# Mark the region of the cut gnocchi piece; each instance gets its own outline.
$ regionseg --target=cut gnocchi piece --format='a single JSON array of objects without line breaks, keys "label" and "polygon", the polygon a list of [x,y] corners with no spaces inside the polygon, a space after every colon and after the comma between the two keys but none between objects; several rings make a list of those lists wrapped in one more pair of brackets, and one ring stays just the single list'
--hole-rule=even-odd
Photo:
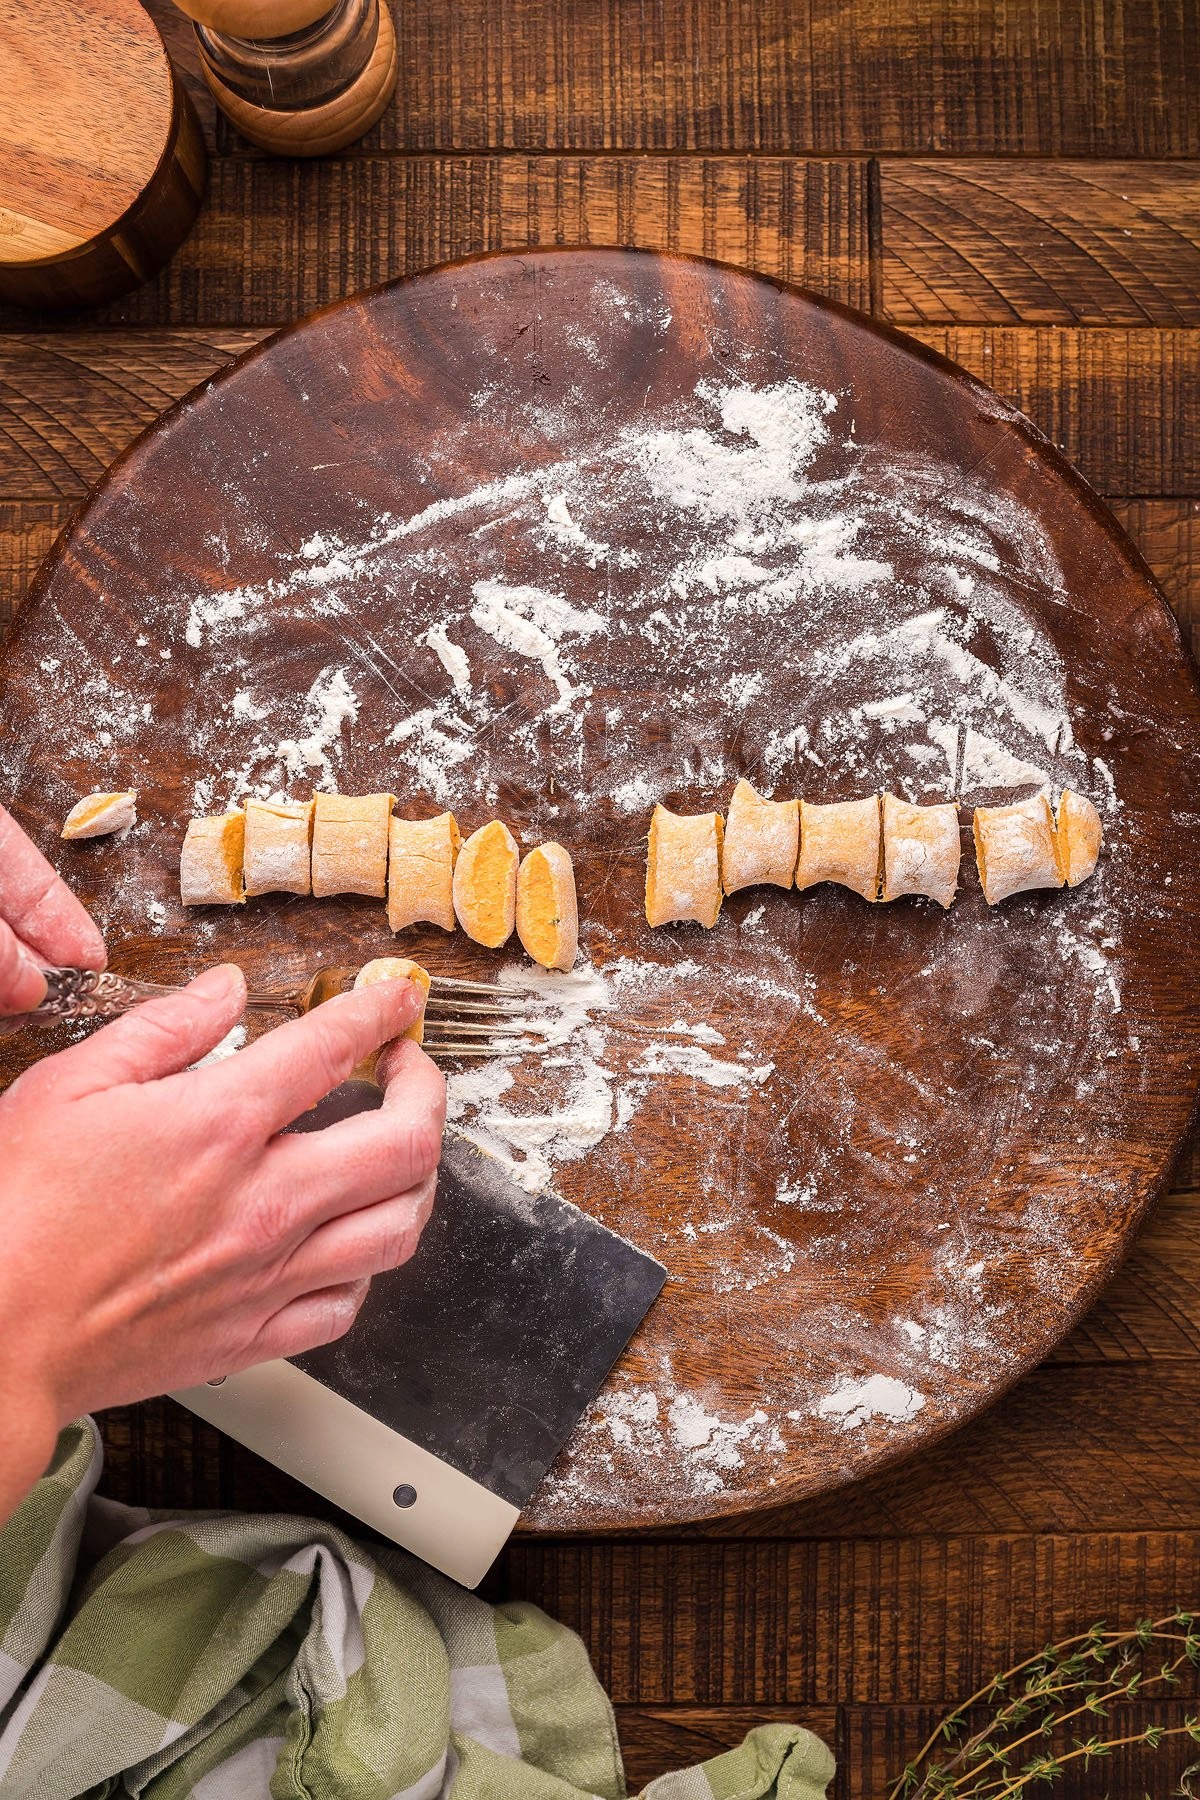
[{"label": "cut gnocchi piece", "polygon": [[677,815],[659,804],[654,808],[649,831],[645,907],[647,921],[652,928],[675,922],[695,921],[709,929],[716,925],[722,901],[721,858],[724,824],[721,814]]},{"label": "cut gnocchi piece", "polygon": [[887,902],[910,894],[930,897],[948,909],[955,896],[961,857],[961,839],[957,807],[950,803],[921,806],[909,803],[889,793],[882,796],[883,901]]},{"label": "cut gnocchi piece", "polygon": [[[359,970],[353,985],[355,989],[392,979],[410,979],[421,988],[426,1000],[430,992],[431,976],[423,966],[410,959],[401,957],[382,957],[370,961]],[[402,1038],[411,1040],[419,1044],[423,1042],[425,1021],[423,1000],[421,1012],[411,1026],[402,1034]]]},{"label": "cut gnocchi piece", "polygon": [[243,877],[245,812],[235,807],[223,815],[191,819],[187,827],[180,858],[180,892],[183,905],[244,904],[246,898]]},{"label": "cut gnocchi piece", "polygon": [[974,835],[980,879],[987,904],[994,905],[1016,893],[1034,889],[1062,887],[1064,880],[1053,813],[1047,793],[1043,790],[1023,801],[995,808],[979,807],[974,812]]},{"label": "cut gnocchi piece", "polygon": [[521,943],[531,958],[545,968],[568,971],[573,967],[578,947],[578,918],[576,889],[572,859],[562,845],[552,841],[536,847],[525,856],[519,866],[516,905],[516,927]]},{"label": "cut gnocchi piece", "polygon": [[455,915],[467,935],[487,948],[500,948],[511,936],[515,923],[520,851],[512,834],[504,823],[494,819],[471,834],[462,844],[453,872],[452,892]]},{"label": "cut gnocchi piece", "polygon": [[312,894],[318,898],[344,894],[359,894],[379,899],[386,897],[389,823],[395,796],[386,793],[358,796],[318,793],[315,798],[312,844]]},{"label": "cut gnocchi piece", "polygon": [[873,903],[879,897],[881,873],[881,809],[877,795],[859,801],[816,804],[800,801],[800,844],[794,885],[802,890],[827,881],[846,886]]},{"label": "cut gnocchi piece", "polygon": [[725,822],[721,859],[721,881],[726,895],[752,885],[768,884],[791,888],[798,857],[799,823],[799,803],[795,799],[779,801],[762,798],[749,782],[742,778],[735,786]]},{"label": "cut gnocchi piece", "polygon": [[311,854],[314,802],[292,803],[247,800],[245,811],[244,877],[246,893],[251,896],[272,892],[285,892],[307,896],[312,890]]},{"label": "cut gnocchi piece", "polygon": [[1097,809],[1089,799],[1065,789],[1058,805],[1056,834],[1059,866],[1067,884],[1073,888],[1089,878],[1096,868],[1102,841],[1102,823]]},{"label": "cut gnocchi piece", "polygon": [[96,792],[82,799],[71,809],[63,823],[60,834],[64,840],[78,840],[100,837],[128,829],[136,822],[136,789],[112,792]]},{"label": "cut gnocchi piece", "polygon": [[453,872],[462,840],[453,813],[446,812],[433,819],[421,820],[390,819],[389,833],[388,922],[393,933],[419,922],[429,922],[449,932],[454,930]]}]

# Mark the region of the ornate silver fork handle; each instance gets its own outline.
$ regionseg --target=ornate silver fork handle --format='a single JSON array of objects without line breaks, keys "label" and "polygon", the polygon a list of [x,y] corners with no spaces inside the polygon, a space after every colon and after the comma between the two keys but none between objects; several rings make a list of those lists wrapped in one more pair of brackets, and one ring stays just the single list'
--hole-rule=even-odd
[{"label": "ornate silver fork handle", "polygon": [[31,1022],[46,1022],[59,1019],[120,1016],[142,1001],[179,991],[172,987],[155,984],[111,972],[71,968],[48,968],[43,970],[49,992],[40,1006],[24,1018]]}]

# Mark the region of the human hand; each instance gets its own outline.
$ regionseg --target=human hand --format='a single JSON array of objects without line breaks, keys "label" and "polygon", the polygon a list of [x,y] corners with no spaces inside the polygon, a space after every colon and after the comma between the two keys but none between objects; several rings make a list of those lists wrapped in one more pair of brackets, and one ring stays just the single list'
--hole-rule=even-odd
[{"label": "human hand", "polygon": [[82,905],[8,813],[0,805],[0,1035],[7,1029],[3,1016],[31,1012],[45,997],[47,987],[38,965],[103,969],[107,958],[102,936]]},{"label": "human hand", "polygon": [[[240,971],[226,966],[206,973],[179,994],[148,1003],[23,1074],[0,1099],[0,1201],[5,1223],[5,1252],[0,1264],[0,1372],[6,1399],[25,1407],[25,1437],[38,1443],[31,1480],[50,1453],[57,1428],[81,1411],[159,1393],[327,1342],[349,1329],[373,1275],[410,1257],[432,1205],[445,1109],[443,1077],[415,1042],[390,1043],[417,1018],[424,998],[413,982],[386,982],[335,998],[305,1018],[274,1029],[236,1056],[199,1069],[188,1068],[226,1035],[243,1012],[245,989]],[[277,1135],[386,1041],[379,1072],[386,1088],[383,1108],[306,1135]]]}]

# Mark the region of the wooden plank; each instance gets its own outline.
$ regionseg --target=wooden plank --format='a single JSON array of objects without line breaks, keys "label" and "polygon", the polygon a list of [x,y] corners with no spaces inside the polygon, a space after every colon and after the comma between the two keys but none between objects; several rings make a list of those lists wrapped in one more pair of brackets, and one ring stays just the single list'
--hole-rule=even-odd
[{"label": "wooden plank", "polygon": [[1200,330],[953,326],[916,328],[911,335],[959,363],[1020,409],[1060,448],[1100,492],[1118,496],[1188,496],[1200,491]]},{"label": "wooden plank", "polygon": [[[850,8],[828,0],[657,0],[654,6],[595,5],[593,0],[457,0],[457,4],[393,5],[400,60],[396,98],[364,147],[411,151],[514,149],[522,151],[680,150],[845,153],[876,150],[916,153],[1126,156],[1163,157],[1195,153],[1200,146],[1193,11],[1186,0],[1092,0],[924,0],[917,6],[869,0]],[[222,148],[250,152],[222,120],[216,137]],[[171,49],[194,69],[194,45],[177,33]],[[156,18],[170,14],[167,0],[153,0]]]},{"label": "wooden plank", "polygon": [[13,616],[39,564],[75,508],[69,501],[0,502],[0,633]]},{"label": "wooden plank", "polygon": [[[620,1705],[614,1710],[629,1792],[634,1794],[655,1777],[720,1755],[738,1745],[754,1728],[777,1723],[803,1725],[833,1749],[838,1741],[841,1709],[832,1706],[804,1708],[800,1717],[796,1707],[661,1708]],[[851,1790],[835,1783],[830,1800],[851,1800]],[[865,1800],[878,1790],[862,1788],[853,1795],[853,1800]]]},{"label": "wooden plank", "polygon": [[115,456],[156,415],[265,334],[246,331],[170,331],[121,334],[90,330],[57,334],[0,334],[0,498],[43,499],[77,496],[98,479]]},{"label": "wooden plank", "polygon": [[[1200,1361],[1194,1358],[1084,1361],[1083,1357],[1034,1371],[984,1415],[920,1455],[861,1482],[806,1501],[688,1526],[659,1536],[691,1540],[898,1539],[924,1531],[956,1534],[1200,1529],[1200,1479],[1192,1423],[1200,1403]],[[250,1511],[295,1510],[333,1517],[322,1501],[228,1439],[222,1442],[219,1477],[202,1464],[162,1469],[154,1445],[171,1443],[170,1425],[134,1425],[129,1408],[115,1408],[102,1416],[109,1452],[103,1491],[132,1504],[167,1483],[184,1484],[192,1506],[231,1505]],[[139,1412],[169,1419],[174,1403],[158,1400],[145,1402]],[[1107,1348],[1120,1349],[1122,1337],[1110,1327]]]},{"label": "wooden plank", "polygon": [[[1112,509],[1143,555],[1175,611],[1194,654],[1200,659],[1200,500],[1161,501],[1134,499],[1111,501]],[[1200,1172],[1187,1177],[1188,1185],[1200,1186]]]},{"label": "wooden plank", "polygon": [[[715,1756],[737,1745],[754,1727],[776,1723],[801,1725],[818,1735],[835,1753],[838,1765],[829,1800],[883,1800],[908,1760],[922,1747],[956,1699],[947,1695],[945,1707],[878,1706],[661,1707],[617,1706],[615,1716],[631,1793],[664,1772]],[[1098,1800],[1098,1770],[1102,1771],[1103,1792],[1120,1800],[1169,1791],[1169,1783],[1197,1753],[1170,1739],[1155,1753],[1144,1746],[1124,1748],[1088,1768],[1073,1764],[1054,1792],[1055,1800]],[[1181,1726],[1194,1710],[1193,1699],[1154,1698],[1113,1708],[1102,1735],[1110,1739],[1144,1731],[1147,1725]]]},{"label": "wooden plank", "polygon": [[1048,1365],[1179,1360],[1200,1362],[1200,1193],[1184,1191],[1165,1197],[1141,1234],[1129,1258],[1104,1296],[1050,1358]]},{"label": "wooden plank", "polygon": [[1075,324],[1179,326],[1200,324],[1200,163],[989,161],[914,161],[886,160],[880,167],[884,313],[900,324]]},{"label": "wooden plank", "polygon": [[505,1590],[509,1597],[533,1601],[581,1633],[601,1679],[617,1705],[826,1707],[834,1704],[939,1703],[965,1697],[988,1678],[1047,1642],[1085,1629],[1099,1617],[1122,1625],[1200,1600],[1200,1532],[1104,1534],[1080,1536],[909,1536],[898,1540],[644,1543],[516,1544],[507,1553]]},{"label": "wooden plank", "polygon": [[[1099,491],[1119,497],[1187,498],[1200,492],[1200,330],[930,327],[911,334],[958,361],[1026,412],[1072,458]],[[0,497],[39,499],[77,493],[100,474],[104,465],[158,410],[265,334],[261,331],[231,328],[109,332],[89,330],[67,334],[0,333]]]},{"label": "wooden plank", "polygon": [[[363,287],[468,254],[538,244],[628,244],[703,254],[792,280],[862,309],[869,304],[866,164],[773,158],[569,157],[485,156],[393,158],[361,157],[336,160],[216,160],[211,166],[208,193],[198,224],[173,261],[153,282],[95,315],[98,321],[149,324],[279,325]],[[0,319],[18,325],[21,317],[10,308]]]}]

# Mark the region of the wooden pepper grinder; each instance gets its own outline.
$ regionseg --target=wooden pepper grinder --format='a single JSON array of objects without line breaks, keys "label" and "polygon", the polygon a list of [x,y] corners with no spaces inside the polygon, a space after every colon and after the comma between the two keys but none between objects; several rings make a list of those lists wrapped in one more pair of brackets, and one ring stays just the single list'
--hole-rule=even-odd
[{"label": "wooden pepper grinder", "polygon": [[265,149],[288,156],[317,156],[333,152],[362,136],[384,111],[395,88],[398,64],[394,26],[385,0],[320,0],[176,0],[193,21],[204,76],[216,100],[240,133]]}]

